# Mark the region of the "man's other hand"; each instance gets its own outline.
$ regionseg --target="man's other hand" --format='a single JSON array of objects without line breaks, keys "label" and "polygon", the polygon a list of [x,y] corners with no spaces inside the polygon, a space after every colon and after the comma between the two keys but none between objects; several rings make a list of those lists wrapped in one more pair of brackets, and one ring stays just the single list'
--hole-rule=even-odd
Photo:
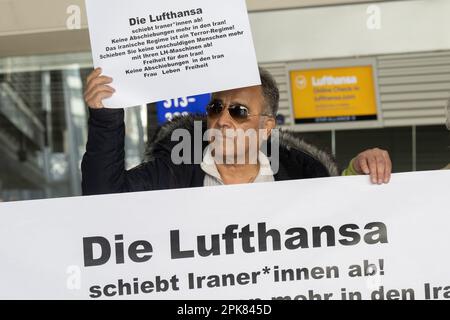
[{"label": "man's other hand", "polygon": [[384,150],[377,148],[373,148],[360,153],[353,160],[352,164],[355,171],[359,174],[365,174],[370,176],[372,183],[377,184],[387,183],[390,181],[392,170],[392,163],[388,152]]}]

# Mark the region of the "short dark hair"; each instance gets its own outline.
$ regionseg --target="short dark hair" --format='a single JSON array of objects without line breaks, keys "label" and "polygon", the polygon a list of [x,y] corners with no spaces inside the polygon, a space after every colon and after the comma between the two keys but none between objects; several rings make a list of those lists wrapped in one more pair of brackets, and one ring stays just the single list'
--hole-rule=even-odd
[{"label": "short dark hair", "polygon": [[276,117],[278,111],[279,105],[279,100],[280,96],[278,87],[275,80],[272,76],[265,68],[259,67],[259,70],[263,95],[266,103],[266,112],[272,116]]}]

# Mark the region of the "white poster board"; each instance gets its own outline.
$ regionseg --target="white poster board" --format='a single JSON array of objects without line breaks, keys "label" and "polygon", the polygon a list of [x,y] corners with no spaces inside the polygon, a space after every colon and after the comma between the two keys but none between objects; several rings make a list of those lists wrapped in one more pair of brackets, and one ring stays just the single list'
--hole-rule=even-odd
[{"label": "white poster board", "polygon": [[208,0],[175,0],[159,1],[137,0],[86,0],[86,6],[94,66],[102,68],[103,74],[114,78],[111,86],[117,90],[112,97],[104,100],[104,106],[111,108],[122,108],[170,99],[214,92],[260,84],[258,69],[245,0],[212,1]]},{"label": "white poster board", "polygon": [[450,171],[435,171],[394,175],[388,185],[372,185],[365,176],[328,178],[231,186],[223,186],[9,203],[0,204],[0,299],[308,299],[450,299],[450,222],[448,202]]}]

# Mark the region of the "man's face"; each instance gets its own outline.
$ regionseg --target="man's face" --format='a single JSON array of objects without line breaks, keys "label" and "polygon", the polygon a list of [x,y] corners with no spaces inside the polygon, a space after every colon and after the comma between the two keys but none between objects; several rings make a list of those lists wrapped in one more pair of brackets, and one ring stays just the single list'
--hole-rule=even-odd
[{"label": "man's face", "polygon": [[[235,158],[238,156],[253,154],[258,151],[261,139],[264,139],[263,134],[269,135],[271,130],[275,127],[275,122],[274,118],[266,115],[265,101],[262,91],[261,86],[253,86],[251,87],[237,89],[214,93],[211,100],[216,103],[221,104],[224,108],[222,112],[218,114],[208,116],[208,129],[214,129],[221,133],[222,139],[217,137],[210,139],[210,143],[214,141],[216,145],[222,144],[223,148],[223,152],[218,152],[223,155],[216,154],[215,156],[230,157]],[[232,116],[227,108],[241,106],[247,108],[249,116],[246,118],[240,119]],[[242,133],[245,133],[244,141]],[[256,151],[254,146],[256,143]]]}]

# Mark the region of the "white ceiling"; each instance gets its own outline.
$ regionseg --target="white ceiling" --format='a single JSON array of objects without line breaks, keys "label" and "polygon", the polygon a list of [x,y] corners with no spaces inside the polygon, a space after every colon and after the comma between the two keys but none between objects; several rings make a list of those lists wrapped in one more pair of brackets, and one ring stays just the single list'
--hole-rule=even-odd
[{"label": "white ceiling", "polygon": [[[0,0],[0,56],[23,55],[63,52],[86,51],[90,50],[85,11],[84,0]],[[246,0],[249,12],[305,7],[370,2],[374,2],[378,0]],[[68,17],[67,8],[72,5],[78,5],[81,10],[81,30],[68,30],[65,25]]]},{"label": "white ceiling", "polygon": [[[84,12],[85,12],[84,0],[0,0],[0,36],[25,33],[33,33],[64,30],[67,17],[67,8],[71,5],[76,5],[80,7],[82,14],[82,28],[87,26]],[[374,2],[378,0],[246,0],[249,11],[273,10],[282,9],[304,7],[343,4],[369,2]]]},{"label": "white ceiling", "polygon": [[356,3],[381,2],[378,0],[246,0],[249,11],[271,10],[291,8],[308,7],[319,6],[334,5],[349,4]]}]

